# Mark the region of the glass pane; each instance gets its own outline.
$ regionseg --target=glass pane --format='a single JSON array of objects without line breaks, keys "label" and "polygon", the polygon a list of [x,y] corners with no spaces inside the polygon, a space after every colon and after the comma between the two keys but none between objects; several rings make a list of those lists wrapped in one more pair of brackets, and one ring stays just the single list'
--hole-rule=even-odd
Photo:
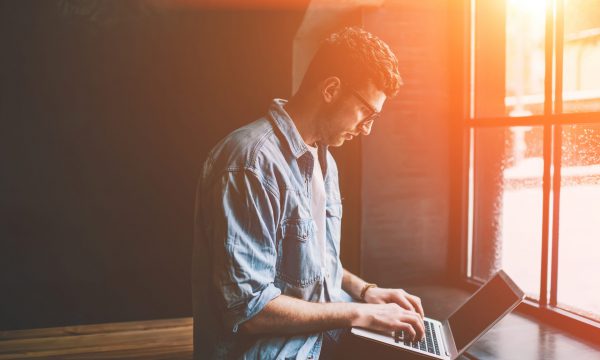
[{"label": "glass pane", "polygon": [[505,24],[504,17],[506,9],[503,1],[489,1],[476,1],[471,17],[474,22],[471,37],[471,51],[473,63],[471,73],[473,83],[471,84],[473,109],[475,118],[505,116],[506,110],[504,102],[505,92]]},{"label": "glass pane", "polygon": [[539,298],[541,255],[542,191],[543,159],[543,127],[506,127],[504,128],[483,128],[475,129],[474,179],[474,205],[473,214],[474,224],[473,237],[472,274],[477,279],[486,280],[498,269],[503,268],[530,297]]},{"label": "glass pane", "polygon": [[545,0],[507,0],[506,29],[506,85],[505,98],[506,114],[510,116],[526,116],[543,113],[545,64]]},{"label": "glass pane", "polygon": [[600,111],[600,54],[600,8],[598,0],[565,0],[564,23],[564,35],[563,98],[563,112],[589,112]]},{"label": "glass pane", "polygon": [[472,15],[474,21],[471,51],[474,57],[473,86],[474,118],[499,117],[509,116],[516,117],[543,114],[545,63],[545,12],[546,0],[514,0],[492,1],[477,1]]},{"label": "glass pane", "polygon": [[600,282],[597,277],[600,272],[600,124],[577,125],[564,126],[562,131],[563,141],[563,150],[561,174],[559,245],[558,280],[558,301],[561,306],[600,320]]}]

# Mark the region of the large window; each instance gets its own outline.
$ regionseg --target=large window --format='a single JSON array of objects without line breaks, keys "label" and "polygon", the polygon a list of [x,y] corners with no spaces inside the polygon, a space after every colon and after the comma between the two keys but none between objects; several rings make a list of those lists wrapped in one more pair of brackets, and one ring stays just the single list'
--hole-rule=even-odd
[{"label": "large window", "polygon": [[597,0],[506,0],[502,1],[470,0],[469,116],[464,125],[467,136],[468,164],[468,218],[464,274],[474,281],[483,281],[501,267],[508,272],[526,292],[530,301],[549,311],[569,313],[592,321],[600,321],[600,176],[600,5]]}]

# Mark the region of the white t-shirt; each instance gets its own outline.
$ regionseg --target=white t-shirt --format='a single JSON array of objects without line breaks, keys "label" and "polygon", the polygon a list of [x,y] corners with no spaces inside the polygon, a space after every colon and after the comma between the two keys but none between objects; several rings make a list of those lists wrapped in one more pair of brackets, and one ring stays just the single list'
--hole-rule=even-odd
[{"label": "white t-shirt", "polygon": [[326,261],[326,196],[323,173],[320,164],[318,154],[318,147],[307,146],[314,159],[314,165],[311,183],[312,191],[311,208],[312,218],[316,225],[316,240],[321,244],[322,252],[321,256],[322,260],[321,264],[323,272],[324,272]]}]

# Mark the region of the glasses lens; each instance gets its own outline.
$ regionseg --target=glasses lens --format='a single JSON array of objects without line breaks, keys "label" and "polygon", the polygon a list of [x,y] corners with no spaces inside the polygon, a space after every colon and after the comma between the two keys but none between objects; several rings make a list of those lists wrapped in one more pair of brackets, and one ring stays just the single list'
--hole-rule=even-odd
[{"label": "glasses lens", "polygon": [[371,123],[379,118],[380,114],[381,113],[375,112],[368,116],[363,122],[367,123],[367,122]]}]

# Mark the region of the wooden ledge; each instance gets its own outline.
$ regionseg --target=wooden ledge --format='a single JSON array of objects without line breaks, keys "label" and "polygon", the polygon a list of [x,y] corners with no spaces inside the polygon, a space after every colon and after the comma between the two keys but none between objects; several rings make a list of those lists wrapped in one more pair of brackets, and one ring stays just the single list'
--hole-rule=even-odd
[{"label": "wooden ledge", "polygon": [[[162,359],[191,360],[193,351],[192,334],[193,322],[192,318],[172,319],[129,322],[9,331],[0,331],[0,360],[29,358],[36,359]],[[600,359],[600,339],[595,343],[587,342],[574,337],[559,329],[537,321],[529,316],[513,313],[502,320],[468,350],[462,359]],[[427,316],[435,318],[445,318],[469,296],[468,292],[459,289],[435,285],[431,286],[416,286],[405,289],[422,297]]]},{"label": "wooden ledge", "polygon": [[23,359],[27,358],[42,359],[191,359],[193,349],[192,336],[193,318],[155,320],[48,328],[26,330],[4,331],[0,332],[0,360],[7,359]]},{"label": "wooden ledge", "polygon": [[[542,359],[546,360],[563,359],[600,359],[600,339],[596,342],[590,342],[575,337],[563,330],[539,321],[535,317],[513,312],[505,317],[481,338],[470,347],[462,358],[467,359]],[[421,297],[427,316],[440,319],[446,318],[468,298],[469,292],[459,289],[436,284],[410,287],[406,290]]]}]

